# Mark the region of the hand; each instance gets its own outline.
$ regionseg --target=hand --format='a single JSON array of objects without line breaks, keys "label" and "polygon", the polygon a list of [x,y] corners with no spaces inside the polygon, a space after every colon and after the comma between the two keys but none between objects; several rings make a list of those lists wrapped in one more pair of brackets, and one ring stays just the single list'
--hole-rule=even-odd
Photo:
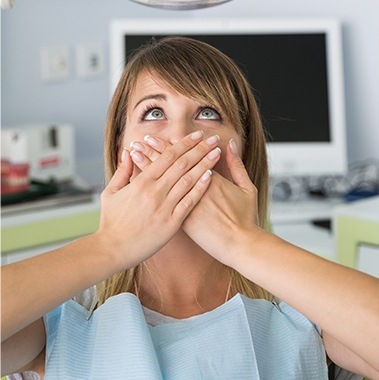
[{"label": "hand", "polygon": [[123,160],[101,196],[101,211],[100,226],[97,234],[103,238],[110,250],[119,252],[121,260],[122,269],[135,266],[155,253],[168,242],[179,229],[187,216],[204,194],[210,182],[210,169],[215,165],[219,158],[219,150],[217,146],[217,137],[211,145],[202,139],[202,133],[198,131],[186,137],[176,144],[168,147],[140,174],[130,181],[133,169],[133,164],[129,152],[125,151]]},{"label": "hand", "polygon": [[191,212],[184,222],[183,227],[187,234],[200,246],[219,261],[231,267],[236,267],[236,256],[244,233],[258,232],[262,231],[258,226],[258,220],[257,189],[252,183],[242,161],[238,155],[233,140],[226,146],[226,161],[231,177],[230,181],[217,173],[213,174],[212,182],[201,200]]},{"label": "hand", "polygon": [[[239,243],[238,239],[244,232],[261,231],[258,226],[257,203],[257,190],[252,183],[240,158],[236,152],[235,142],[230,142],[226,148],[226,162],[230,173],[231,181],[214,171],[212,182],[204,195],[196,206],[190,213],[184,222],[183,227],[187,234],[201,247],[220,261],[232,267],[235,255],[229,254],[237,249]],[[146,169],[163,152],[171,145],[167,142],[157,138],[153,139],[149,137],[144,142],[133,143],[132,148],[143,153],[143,159],[136,163],[141,170]]]}]

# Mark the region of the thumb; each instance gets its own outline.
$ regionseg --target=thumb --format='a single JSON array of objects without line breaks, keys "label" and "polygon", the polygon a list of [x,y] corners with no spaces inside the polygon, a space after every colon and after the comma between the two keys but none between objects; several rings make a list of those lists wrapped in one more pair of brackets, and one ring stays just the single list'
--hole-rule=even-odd
[{"label": "thumb", "polygon": [[231,139],[227,147],[226,154],[226,159],[227,165],[234,183],[236,185],[243,189],[247,189],[251,188],[252,184],[248,174],[244,165],[238,153],[237,145],[233,139]]},{"label": "thumb", "polygon": [[125,147],[122,153],[122,159],[117,168],[107,187],[107,188],[111,193],[115,193],[124,187],[129,183],[133,170],[133,162],[131,158],[130,153]]}]

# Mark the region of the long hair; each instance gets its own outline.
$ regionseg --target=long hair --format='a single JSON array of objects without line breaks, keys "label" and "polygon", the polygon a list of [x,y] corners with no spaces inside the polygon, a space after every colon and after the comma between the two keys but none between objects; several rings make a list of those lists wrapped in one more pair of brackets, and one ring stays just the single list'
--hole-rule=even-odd
[{"label": "long hair", "polygon": [[[107,115],[105,138],[105,171],[108,182],[116,170],[125,128],[130,95],[135,88],[138,77],[141,73],[148,73],[161,80],[172,89],[189,98],[199,101],[210,102],[224,111],[242,139],[243,144],[242,159],[251,180],[258,190],[258,205],[259,223],[262,228],[266,228],[268,207],[268,186],[269,182],[265,134],[256,102],[251,88],[243,73],[231,59],[217,49],[203,42],[186,37],[166,37],[159,40],[154,39],[134,52],[127,64],[113,96]],[[139,287],[139,266],[115,275],[98,285],[98,296],[100,305],[111,296],[124,292],[131,292],[138,295]],[[271,298],[268,292],[247,279],[231,268],[226,268],[230,272],[231,289],[252,298]]]}]

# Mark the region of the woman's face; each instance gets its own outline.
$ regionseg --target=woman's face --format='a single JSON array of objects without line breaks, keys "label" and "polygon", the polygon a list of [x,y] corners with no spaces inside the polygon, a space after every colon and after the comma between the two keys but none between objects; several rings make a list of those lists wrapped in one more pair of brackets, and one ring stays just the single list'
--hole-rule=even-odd
[{"label": "woman's face", "polygon": [[[163,82],[146,73],[142,73],[139,77],[135,88],[129,100],[125,131],[121,148],[125,147],[129,148],[132,141],[144,142],[144,136],[149,135],[166,141],[170,144],[174,144],[190,133],[199,130],[204,130],[204,138],[217,134],[220,138],[219,146],[224,153],[230,139],[234,139],[241,154],[241,139],[234,127],[230,122],[222,109],[216,109],[214,105],[192,100],[171,89]],[[225,177],[230,178],[223,153],[214,169]],[[139,172],[135,167],[135,175]],[[118,157],[122,156],[120,150]]]}]

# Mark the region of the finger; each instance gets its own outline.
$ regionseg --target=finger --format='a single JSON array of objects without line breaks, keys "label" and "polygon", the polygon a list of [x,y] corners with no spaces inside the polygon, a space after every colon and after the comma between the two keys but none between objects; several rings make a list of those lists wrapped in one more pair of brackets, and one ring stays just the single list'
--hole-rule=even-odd
[{"label": "finger", "polygon": [[[168,194],[174,187],[178,188],[177,184],[184,184],[184,186],[179,186],[180,191],[171,194],[181,194],[181,198],[185,193],[184,191],[187,185],[192,186],[206,170],[213,167],[219,158],[221,152],[220,148],[216,147],[219,141],[219,135],[213,135],[205,141],[202,141],[190,150],[186,152],[175,161],[160,178],[159,182]],[[162,157],[170,150],[169,148],[164,152],[162,153]]]},{"label": "finger", "polygon": [[[220,158],[221,152],[220,148],[217,147],[210,152],[196,165],[193,168],[183,175],[180,178],[175,184],[167,196],[167,200],[173,204],[180,204],[180,201],[185,198],[189,194],[196,193],[199,189],[202,190],[201,184],[208,179],[211,169],[213,168]],[[191,200],[193,195],[189,195],[191,196],[186,198]],[[193,198],[197,200],[197,197]]]},{"label": "finger", "polygon": [[[168,147],[172,145],[172,144],[167,141],[164,140],[157,137],[149,136],[151,135],[146,135],[144,138],[144,142],[148,145],[155,151],[161,153]],[[202,130],[201,133],[202,134],[203,134]]]},{"label": "finger", "polygon": [[122,160],[110,181],[104,191],[105,192],[115,193],[128,184],[133,170],[133,163],[131,159],[130,152],[124,147],[122,154]]},{"label": "finger", "polygon": [[183,220],[187,217],[203,196],[209,185],[211,181],[212,173],[211,169],[207,169],[199,179],[195,185],[181,200],[178,204],[173,213],[174,217],[177,217]]},{"label": "finger", "polygon": [[152,139],[157,142],[157,147],[155,148],[151,146],[151,145],[144,141],[133,141],[130,145],[131,150],[137,151],[141,153],[147,157],[150,161],[155,161],[166,148],[166,147],[171,146],[171,144],[162,140],[156,140],[156,139],[149,136],[145,136],[145,141]]},{"label": "finger", "polygon": [[250,179],[245,167],[238,153],[237,145],[233,139],[231,139],[227,147],[226,154],[226,159],[227,165],[231,175],[233,182],[238,186],[243,189],[248,189],[253,186]]},{"label": "finger", "polygon": [[[130,145],[131,150],[132,148],[131,154],[133,161],[137,167],[141,170],[145,169],[149,165],[158,158],[161,154],[167,147],[173,145],[168,142],[158,138],[153,137],[146,135],[143,142],[141,141],[133,141]],[[139,152],[145,157],[142,160],[141,154],[136,154],[134,158],[134,152]]]},{"label": "finger", "polygon": [[132,159],[134,163],[139,169],[143,170],[151,164],[151,162],[149,158],[148,158],[142,153],[136,150],[132,150],[130,153]]},{"label": "finger", "polygon": [[202,141],[203,134],[202,131],[196,131],[185,137],[180,141],[174,145],[167,147],[162,153],[145,171],[147,176],[152,179],[158,179],[169,169],[175,168],[180,174],[176,176],[173,183],[177,181],[179,177],[183,175],[187,170],[198,162],[213,148],[218,144],[216,143],[209,145]]}]

